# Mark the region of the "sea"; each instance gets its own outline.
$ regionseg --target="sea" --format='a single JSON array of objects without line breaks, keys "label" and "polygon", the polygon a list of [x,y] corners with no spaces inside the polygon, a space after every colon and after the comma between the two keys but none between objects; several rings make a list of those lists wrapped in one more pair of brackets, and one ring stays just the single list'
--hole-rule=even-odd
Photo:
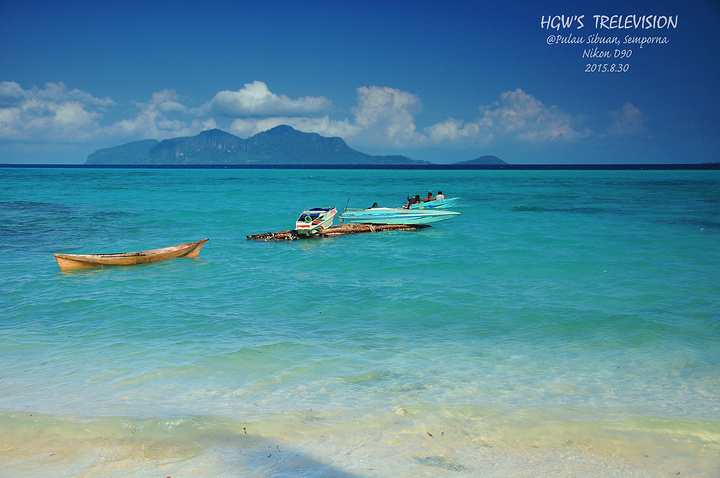
[{"label": "sea", "polygon": [[[4,167],[0,169],[0,471],[2,477],[648,477],[720,477],[720,170],[579,170],[227,169]],[[462,215],[417,231],[390,231],[283,242],[248,240],[247,235],[290,230],[304,208],[399,206],[410,196],[439,192],[460,199],[453,209]],[[198,256],[143,265],[61,272],[52,253],[108,253],[146,250],[210,238]]]}]

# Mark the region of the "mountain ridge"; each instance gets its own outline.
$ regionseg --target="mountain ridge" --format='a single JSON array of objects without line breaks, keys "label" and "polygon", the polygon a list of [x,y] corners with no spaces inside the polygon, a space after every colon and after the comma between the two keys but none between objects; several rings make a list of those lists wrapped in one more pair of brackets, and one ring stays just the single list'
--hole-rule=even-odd
[{"label": "mountain ridge", "polygon": [[[316,164],[339,165],[432,165],[430,161],[416,160],[400,155],[371,155],[352,149],[341,137],[325,137],[318,134],[301,132],[287,125],[280,125],[245,139],[218,129],[210,129],[193,136],[172,138],[160,141],[152,139],[136,141],[108,148],[99,149],[89,155],[85,164],[90,165],[241,165],[307,165]],[[502,162],[490,164],[507,164],[496,158]]]},{"label": "mountain ridge", "polygon": [[462,165],[505,165],[509,163],[507,163],[496,156],[490,155],[485,155],[471,160],[461,161],[453,164]]}]

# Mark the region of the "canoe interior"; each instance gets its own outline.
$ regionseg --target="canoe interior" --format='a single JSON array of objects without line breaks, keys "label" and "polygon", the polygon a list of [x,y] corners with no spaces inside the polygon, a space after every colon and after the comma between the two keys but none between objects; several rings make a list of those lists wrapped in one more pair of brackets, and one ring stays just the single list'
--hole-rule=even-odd
[{"label": "canoe interior", "polygon": [[61,271],[84,269],[105,266],[122,266],[143,264],[166,259],[185,257],[193,258],[198,256],[202,247],[209,239],[199,241],[186,243],[158,249],[144,251],[106,254],[64,254],[58,253],[54,254]]}]

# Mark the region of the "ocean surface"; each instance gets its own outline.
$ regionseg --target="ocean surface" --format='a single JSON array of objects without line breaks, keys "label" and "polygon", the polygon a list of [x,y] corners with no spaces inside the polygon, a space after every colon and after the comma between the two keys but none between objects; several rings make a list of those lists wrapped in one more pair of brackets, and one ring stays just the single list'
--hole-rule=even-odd
[{"label": "ocean surface", "polygon": [[[720,171],[565,171],[117,169],[2,168],[0,180],[0,476],[15,477],[347,477],[715,477],[720,476]],[[312,206],[400,206],[409,195],[439,191],[462,198],[454,209],[463,215],[416,232],[385,232],[289,242],[252,242],[246,235],[292,229],[299,212]],[[179,259],[141,266],[60,272],[52,253],[109,253],[152,249],[210,237],[197,259]]]}]

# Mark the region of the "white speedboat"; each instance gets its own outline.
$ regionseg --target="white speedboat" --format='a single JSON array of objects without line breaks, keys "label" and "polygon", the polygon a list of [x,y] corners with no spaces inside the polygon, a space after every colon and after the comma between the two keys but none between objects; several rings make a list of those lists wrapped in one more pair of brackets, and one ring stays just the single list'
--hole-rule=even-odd
[{"label": "white speedboat", "polygon": [[459,199],[459,197],[454,197],[452,198],[448,198],[436,200],[425,202],[415,203],[410,205],[410,209],[445,209],[454,206]]},{"label": "white speedboat", "polygon": [[447,220],[460,215],[461,213],[439,209],[407,209],[395,208],[377,207],[366,209],[346,209],[339,217],[340,222],[368,224],[427,224]]},{"label": "white speedboat", "polygon": [[336,207],[327,207],[325,208],[313,208],[302,212],[296,221],[296,225],[295,229],[298,234],[307,235],[311,235],[321,233],[327,228],[331,226],[337,213]]}]

